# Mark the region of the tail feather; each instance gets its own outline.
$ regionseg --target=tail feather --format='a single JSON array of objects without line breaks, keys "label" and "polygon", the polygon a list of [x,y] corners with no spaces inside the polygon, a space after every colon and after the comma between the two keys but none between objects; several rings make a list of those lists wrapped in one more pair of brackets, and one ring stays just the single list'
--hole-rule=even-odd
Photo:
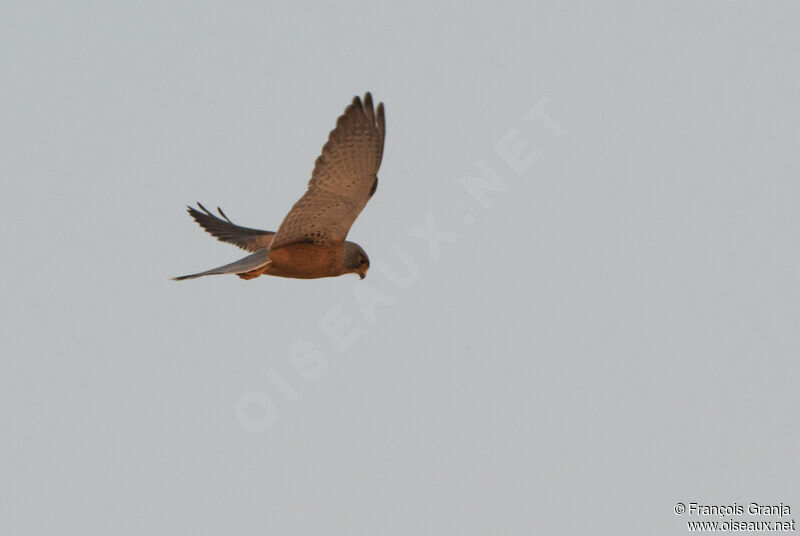
[{"label": "tail feather", "polygon": [[232,263],[228,264],[199,273],[181,276],[172,279],[178,281],[197,278],[209,275],[232,274],[237,274],[251,271],[263,267],[271,262],[269,258],[269,250],[263,249]]}]

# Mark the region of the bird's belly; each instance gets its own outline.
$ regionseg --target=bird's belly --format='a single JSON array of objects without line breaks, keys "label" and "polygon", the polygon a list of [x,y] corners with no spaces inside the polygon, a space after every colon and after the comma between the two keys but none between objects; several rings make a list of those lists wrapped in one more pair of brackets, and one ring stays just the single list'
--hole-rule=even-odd
[{"label": "bird's belly", "polygon": [[323,246],[309,243],[299,243],[285,246],[270,252],[271,263],[265,273],[272,276],[307,279],[338,276],[342,274],[344,259],[344,249],[343,244],[327,245]]}]

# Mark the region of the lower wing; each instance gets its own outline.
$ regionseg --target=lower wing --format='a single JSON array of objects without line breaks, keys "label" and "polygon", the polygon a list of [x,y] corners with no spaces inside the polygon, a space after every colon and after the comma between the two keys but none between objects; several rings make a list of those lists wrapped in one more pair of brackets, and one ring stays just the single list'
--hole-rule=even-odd
[{"label": "lower wing", "polygon": [[221,241],[233,244],[247,251],[254,252],[269,246],[275,232],[243,227],[232,223],[219,207],[217,209],[222,218],[217,217],[198,202],[199,211],[192,207],[187,207],[190,216],[207,232]]}]

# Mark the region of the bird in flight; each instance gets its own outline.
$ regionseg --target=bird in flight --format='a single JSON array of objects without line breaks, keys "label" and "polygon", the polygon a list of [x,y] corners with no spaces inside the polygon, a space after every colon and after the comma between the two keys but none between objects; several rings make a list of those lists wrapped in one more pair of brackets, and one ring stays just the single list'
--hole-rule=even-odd
[{"label": "bird in flight", "polygon": [[252,279],[262,275],[307,279],[338,276],[350,273],[365,277],[370,265],[368,255],[358,244],[345,240],[351,226],[377,188],[377,172],[381,164],[385,135],[385,116],[382,102],[374,110],[371,94],[367,93],[362,101],[357,95],[341,115],[316,161],[306,192],[294,205],[275,232],[242,227],[235,224],[217,207],[221,219],[198,202],[199,209],[187,207],[190,215],[203,229],[221,241],[230,243],[252,253],[238,261],[202,272],[173,278],[182,280],[220,274],[235,274],[244,279]]}]

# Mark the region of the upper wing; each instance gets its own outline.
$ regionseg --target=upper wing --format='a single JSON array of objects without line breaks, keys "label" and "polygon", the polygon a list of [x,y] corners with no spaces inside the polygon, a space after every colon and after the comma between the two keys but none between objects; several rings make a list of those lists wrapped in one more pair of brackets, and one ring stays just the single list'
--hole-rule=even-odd
[{"label": "upper wing", "polygon": [[372,96],[366,93],[363,103],[357,95],[338,120],[336,125],[316,162],[306,193],[296,202],[281,224],[269,247],[273,249],[297,242],[313,242],[317,244],[324,244],[343,241],[353,223],[377,188],[377,172],[381,164],[385,135],[385,120],[383,104],[378,104],[377,111],[373,110]]},{"label": "upper wing", "polygon": [[217,209],[224,220],[214,215],[198,202],[198,205],[202,212],[192,207],[187,207],[189,214],[207,232],[221,241],[230,243],[247,251],[254,252],[269,246],[275,233],[261,230],[243,227],[233,224],[219,207]]}]

